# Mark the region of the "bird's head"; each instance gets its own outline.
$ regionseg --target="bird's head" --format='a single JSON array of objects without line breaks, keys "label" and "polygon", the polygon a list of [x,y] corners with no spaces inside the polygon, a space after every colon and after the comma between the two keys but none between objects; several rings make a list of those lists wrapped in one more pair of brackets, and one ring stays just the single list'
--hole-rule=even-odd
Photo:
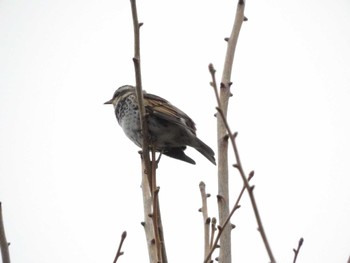
[{"label": "bird's head", "polygon": [[130,85],[126,85],[119,87],[114,93],[113,98],[108,101],[103,104],[113,104],[115,107],[121,99],[135,92],[135,87]]}]

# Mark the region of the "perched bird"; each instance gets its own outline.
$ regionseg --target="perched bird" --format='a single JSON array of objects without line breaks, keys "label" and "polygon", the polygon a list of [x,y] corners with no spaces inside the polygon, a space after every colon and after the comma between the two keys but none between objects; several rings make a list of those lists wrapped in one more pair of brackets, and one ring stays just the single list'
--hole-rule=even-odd
[{"label": "perched bird", "polygon": [[[145,109],[148,127],[149,144],[155,147],[156,151],[168,156],[174,158],[193,164],[195,164],[194,160],[187,156],[184,152],[187,146],[193,147],[203,155],[211,162],[215,165],[214,151],[202,141],[196,137],[196,131],[195,124],[191,118],[182,111],[174,106],[166,100],[158,96],[147,93],[143,91]],[[129,139],[134,142],[137,146],[142,147],[142,137],[140,123],[140,114],[138,106],[136,91],[135,87],[130,85],[125,85],[116,90],[111,100],[103,104],[113,104],[115,110],[115,114],[119,124]]]}]

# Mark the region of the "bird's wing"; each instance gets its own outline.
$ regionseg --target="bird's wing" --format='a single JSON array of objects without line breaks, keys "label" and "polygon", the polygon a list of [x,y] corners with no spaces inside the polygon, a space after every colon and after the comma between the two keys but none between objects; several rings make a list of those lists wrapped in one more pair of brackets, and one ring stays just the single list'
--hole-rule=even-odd
[{"label": "bird's wing", "polygon": [[173,123],[177,123],[179,125],[191,130],[192,134],[196,134],[195,124],[189,116],[166,100],[158,96],[152,94],[144,93],[144,102],[147,113],[153,114],[158,117]]}]

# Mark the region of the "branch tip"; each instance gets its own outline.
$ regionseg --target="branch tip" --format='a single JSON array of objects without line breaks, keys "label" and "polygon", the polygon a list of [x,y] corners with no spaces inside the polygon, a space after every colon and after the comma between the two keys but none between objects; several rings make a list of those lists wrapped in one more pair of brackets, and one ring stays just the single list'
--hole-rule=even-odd
[{"label": "branch tip", "polygon": [[299,241],[299,246],[302,246],[304,241],[303,237],[302,239],[301,237]]},{"label": "branch tip", "polygon": [[208,67],[211,74],[215,74],[216,71],[212,63],[210,63]]}]

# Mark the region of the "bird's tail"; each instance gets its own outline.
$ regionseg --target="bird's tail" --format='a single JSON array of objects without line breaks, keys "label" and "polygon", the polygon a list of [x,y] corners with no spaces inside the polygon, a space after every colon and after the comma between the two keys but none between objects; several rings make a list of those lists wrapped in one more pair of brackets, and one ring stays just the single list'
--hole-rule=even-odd
[{"label": "bird's tail", "polygon": [[215,154],[213,150],[203,142],[200,139],[196,138],[196,142],[194,146],[190,145],[193,147],[209,160],[211,162],[215,165],[216,165],[215,157],[214,156]]},{"label": "bird's tail", "polygon": [[166,155],[173,158],[177,159],[193,164],[195,164],[195,161],[189,157],[184,153],[184,149],[185,151],[186,147],[173,147],[175,148],[164,149],[162,150],[162,154]]}]

